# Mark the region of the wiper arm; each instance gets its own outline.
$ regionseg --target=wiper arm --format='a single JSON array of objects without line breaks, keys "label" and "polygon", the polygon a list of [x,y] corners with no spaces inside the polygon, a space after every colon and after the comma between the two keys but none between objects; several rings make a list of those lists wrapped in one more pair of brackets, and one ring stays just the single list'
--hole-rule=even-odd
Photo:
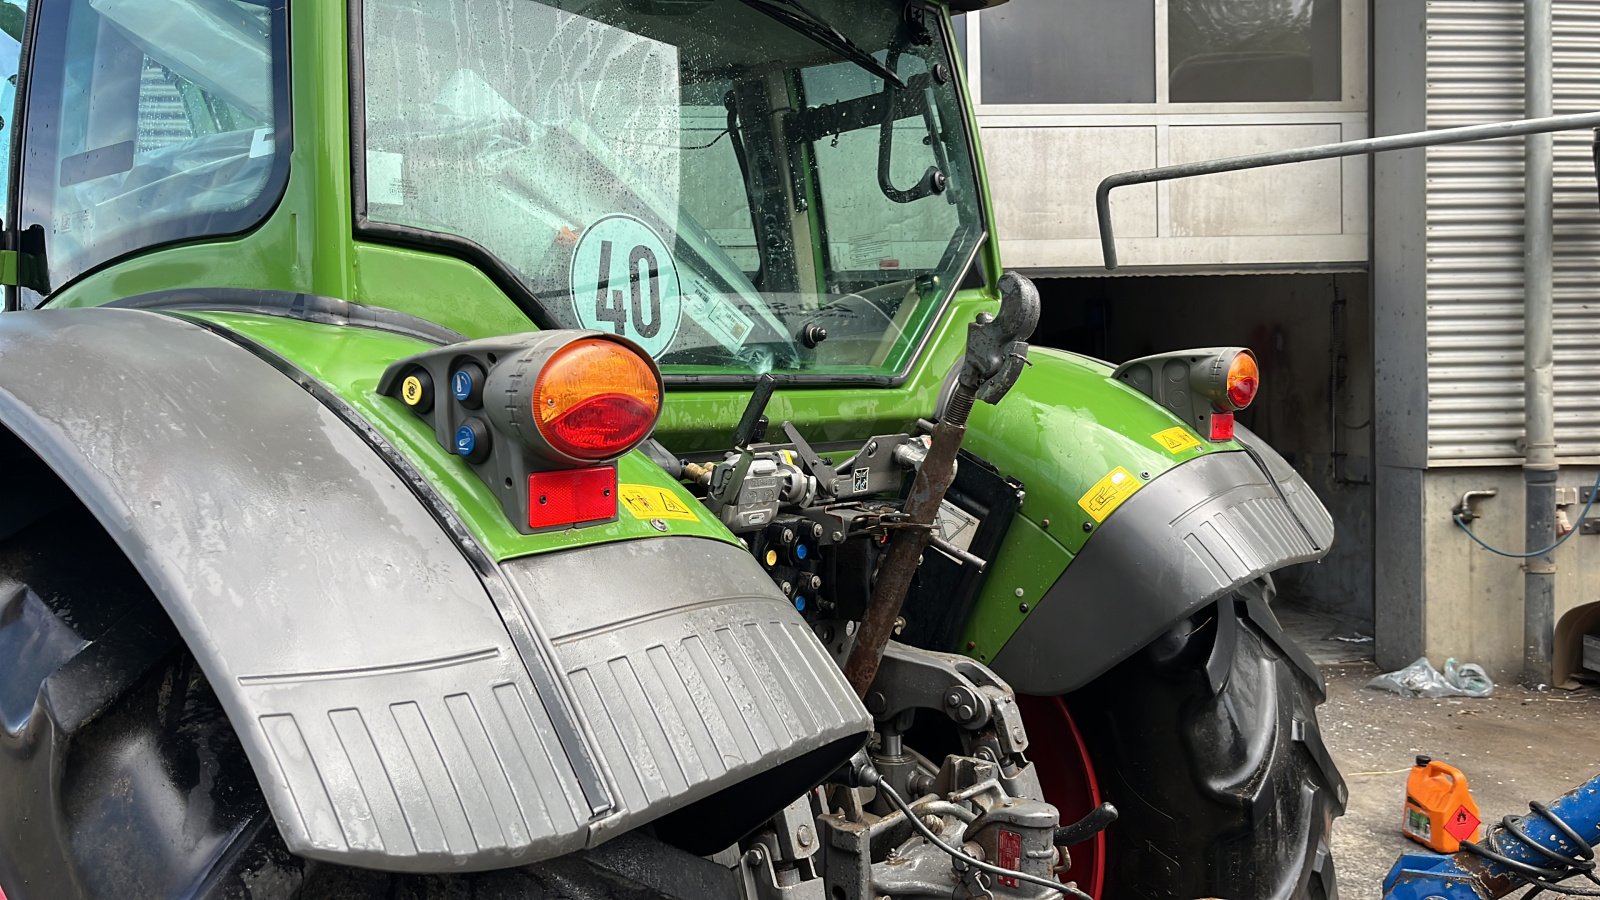
[{"label": "wiper arm", "polygon": [[832,51],[842,58],[904,90],[909,86],[897,73],[880,62],[871,54],[856,44],[825,20],[795,0],[741,0],[744,4],[757,10]]}]

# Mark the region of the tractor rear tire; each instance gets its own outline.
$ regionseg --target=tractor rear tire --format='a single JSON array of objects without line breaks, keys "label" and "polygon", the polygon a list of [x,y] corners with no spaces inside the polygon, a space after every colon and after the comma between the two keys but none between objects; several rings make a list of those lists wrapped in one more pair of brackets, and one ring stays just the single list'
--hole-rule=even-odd
[{"label": "tractor rear tire", "polygon": [[[206,678],[141,578],[93,518],[70,500],[62,508],[10,536],[0,535],[0,897],[16,900],[183,897],[195,900],[646,900],[709,896],[708,886],[730,873],[638,833],[619,837],[598,849],[522,868],[462,875],[420,875],[378,872],[307,860],[290,853],[279,834],[248,759]],[[658,891],[649,881],[671,880]]]},{"label": "tractor rear tire", "polygon": [[1245,587],[1176,627],[1066,701],[1085,738],[1102,795],[1121,812],[1108,833],[1104,900],[1181,900],[1212,896],[1253,900],[1338,900],[1329,830],[1347,801],[1345,786],[1322,741],[1316,711],[1327,695],[1318,669],[1283,632],[1269,606],[1274,590],[1269,577]]}]

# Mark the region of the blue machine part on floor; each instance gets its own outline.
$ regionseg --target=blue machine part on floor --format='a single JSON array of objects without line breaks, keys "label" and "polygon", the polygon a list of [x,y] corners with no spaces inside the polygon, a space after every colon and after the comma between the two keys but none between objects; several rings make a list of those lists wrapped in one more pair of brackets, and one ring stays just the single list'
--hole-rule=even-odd
[{"label": "blue machine part on floor", "polygon": [[[1566,874],[1580,876],[1585,866],[1592,872],[1594,863],[1591,847],[1600,842],[1600,775],[1551,803],[1547,812],[1563,821],[1587,846],[1578,845],[1546,816],[1534,811],[1512,822],[1529,838],[1531,845],[1498,824],[1487,829],[1482,847],[1496,850],[1509,860],[1539,868],[1549,868],[1557,865],[1552,853],[1584,863]],[[1455,854],[1416,853],[1402,855],[1384,881],[1384,900],[1487,900],[1506,896],[1532,882],[1512,866],[1465,849]],[[1575,878],[1570,884],[1585,896],[1600,896],[1595,880]],[[1546,896],[1561,896],[1560,887],[1547,887]]]}]

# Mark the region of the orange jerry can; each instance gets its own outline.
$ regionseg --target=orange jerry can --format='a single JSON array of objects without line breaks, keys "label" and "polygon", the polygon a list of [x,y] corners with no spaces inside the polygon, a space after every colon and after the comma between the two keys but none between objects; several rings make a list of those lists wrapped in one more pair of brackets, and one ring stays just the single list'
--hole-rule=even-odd
[{"label": "orange jerry can", "polygon": [[1458,768],[1419,755],[1408,777],[1402,828],[1405,835],[1440,853],[1450,854],[1459,851],[1462,842],[1479,840],[1481,820],[1478,807],[1470,792],[1466,776]]}]

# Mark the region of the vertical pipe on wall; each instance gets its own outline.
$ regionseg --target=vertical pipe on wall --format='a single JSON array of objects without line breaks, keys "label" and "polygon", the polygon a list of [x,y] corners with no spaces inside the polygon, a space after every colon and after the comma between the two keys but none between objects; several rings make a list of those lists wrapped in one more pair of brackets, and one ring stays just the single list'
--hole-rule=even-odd
[{"label": "vertical pipe on wall", "polygon": [[[1553,240],[1553,139],[1550,133],[1525,137],[1524,355],[1525,397],[1525,464],[1526,552],[1532,553],[1554,544],[1557,470],[1554,427],[1553,310],[1552,244]],[[1531,685],[1552,683],[1555,563],[1551,553],[1526,560],[1524,611],[1524,683]],[[1551,116],[1553,105],[1552,0],[1525,0],[1525,104],[1528,117]]]}]

